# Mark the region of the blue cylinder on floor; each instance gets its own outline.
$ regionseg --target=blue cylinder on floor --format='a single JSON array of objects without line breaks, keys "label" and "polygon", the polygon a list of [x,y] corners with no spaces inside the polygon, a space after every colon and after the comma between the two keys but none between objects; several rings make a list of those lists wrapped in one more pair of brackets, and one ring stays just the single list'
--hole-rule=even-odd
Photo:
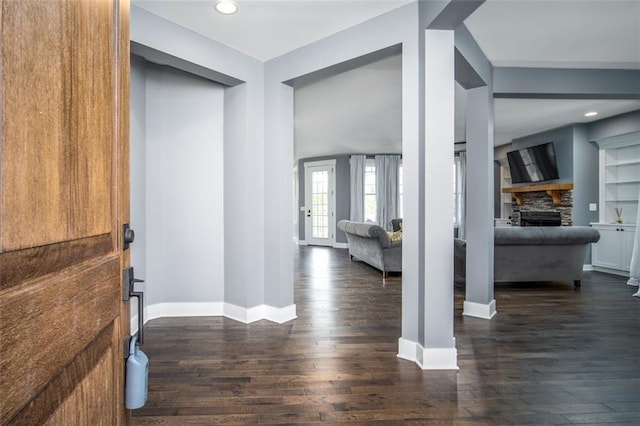
[{"label": "blue cylinder on floor", "polygon": [[145,403],[147,399],[148,389],[148,374],[149,360],[145,353],[136,345],[137,341],[137,336],[132,336],[130,344],[130,350],[126,365],[125,405],[126,409],[134,409],[141,408]]}]

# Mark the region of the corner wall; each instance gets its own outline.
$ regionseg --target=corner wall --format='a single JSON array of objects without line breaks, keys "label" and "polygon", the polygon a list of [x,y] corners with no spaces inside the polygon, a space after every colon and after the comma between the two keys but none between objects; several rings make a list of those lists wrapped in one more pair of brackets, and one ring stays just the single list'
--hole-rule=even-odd
[{"label": "corner wall", "polygon": [[147,308],[146,319],[157,317],[159,306],[166,304],[214,304],[223,302],[224,290],[223,163],[222,158],[223,88],[211,82],[174,69],[150,64],[138,57],[132,59],[131,209],[132,226],[136,232],[136,241],[131,245],[133,265],[136,269],[136,276],[146,281],[143,287],[146,295]]}]

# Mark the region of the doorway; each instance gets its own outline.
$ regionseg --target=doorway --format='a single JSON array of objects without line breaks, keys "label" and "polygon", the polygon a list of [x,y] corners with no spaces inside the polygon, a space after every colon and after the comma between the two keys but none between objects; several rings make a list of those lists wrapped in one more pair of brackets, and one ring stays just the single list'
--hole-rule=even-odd
[{"label": "doorway", "polygon": [[335,241],[335,160],[305,163],[305,233],[308,245],[333,246]]}]

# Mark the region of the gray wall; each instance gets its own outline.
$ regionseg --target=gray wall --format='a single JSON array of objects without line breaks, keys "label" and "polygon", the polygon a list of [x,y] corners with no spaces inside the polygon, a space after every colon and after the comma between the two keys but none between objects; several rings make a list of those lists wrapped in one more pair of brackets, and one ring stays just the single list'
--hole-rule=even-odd
[{"label": "gray wall", "polygon": [[[305,227],[305,211],[300,211],[300,207],[305,206],[305,175],[304,164],[308,162],[336,159],[336,165],[335,175],[336,179],[336,223],[341,220],[345,219],[349,220],[350,210],[350,166],[348,154],[341,156],[328,156],[300,159],[298,162],[298,180],[299,184],[298,211],[299,240],[306,240]],[[344,232],[336,228],[336,243],[347,243],[346,236]]]},{"label": "gray wall", "polygon": [[224,253],[222,132],[223,114],[223,88],[211,82],[168,67],[157,66],[135,57],[131,65],[131,202],[132,224],[137,234],[136,242],[132,246],[132,262],[139,277],[147,280],[147,306],[163,303],[222,302],[224,294]]},{"label": "gray wall", "polygon": [[581,226],[587,226],[592,222],[598,221],[598,212],[589,212],[589,203],[598,203],[599,193],[599,154],[597,144],[588,140],[588,130],[586,125],[582,124],[573,126],[574,136],[574,188],[573,192],[574,202],[574,208],[573,217],[574,225]]},{"label": "gray wall", "polygon": [[590,123],[588,126],[588,139],[591,141],[595,141],[609,137],[633,132],[640,131],[640,110],[638,110]]},{"label": "gray wall", "polygon": [[512,143],[514,149],[521,149],[548,142],[553,142],[556,154],[559,176],[558,182],[573,182],[573,171],[574,167],[573,156],[573,126],[563,127],[543,132],[521,138],[514,139]]},{"label": "gray wall", "polygon": [[[130,66],[130,165],[130,224],[136,235],[135,242],[130,245],[131,263],[135,269],[136,278],[146,279],[147,274],[146,261],[147,252],[146,247],[146,134],[146,61],[136,56],[132,56]],[[131,303],[131,317],[137,314],[137,304]],[[146,283],[136,284],[136,289],[146,292]],[[137,331],[137,321],[131,324]]]}]

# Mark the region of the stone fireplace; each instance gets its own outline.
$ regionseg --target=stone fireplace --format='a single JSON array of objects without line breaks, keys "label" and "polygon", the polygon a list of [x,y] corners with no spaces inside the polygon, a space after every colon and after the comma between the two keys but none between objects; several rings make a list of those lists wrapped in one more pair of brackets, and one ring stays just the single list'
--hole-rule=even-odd
[{"label": "stone fireplace", "polygon": [[502,192],[513,193],[512,206],[512,225],[519,226],[557,226],[556,219],[551,217],[559,216],[559,221],[561,226],[573,226],[573,184],[543,184],[541,185],[534,185],[506,188]]}]

